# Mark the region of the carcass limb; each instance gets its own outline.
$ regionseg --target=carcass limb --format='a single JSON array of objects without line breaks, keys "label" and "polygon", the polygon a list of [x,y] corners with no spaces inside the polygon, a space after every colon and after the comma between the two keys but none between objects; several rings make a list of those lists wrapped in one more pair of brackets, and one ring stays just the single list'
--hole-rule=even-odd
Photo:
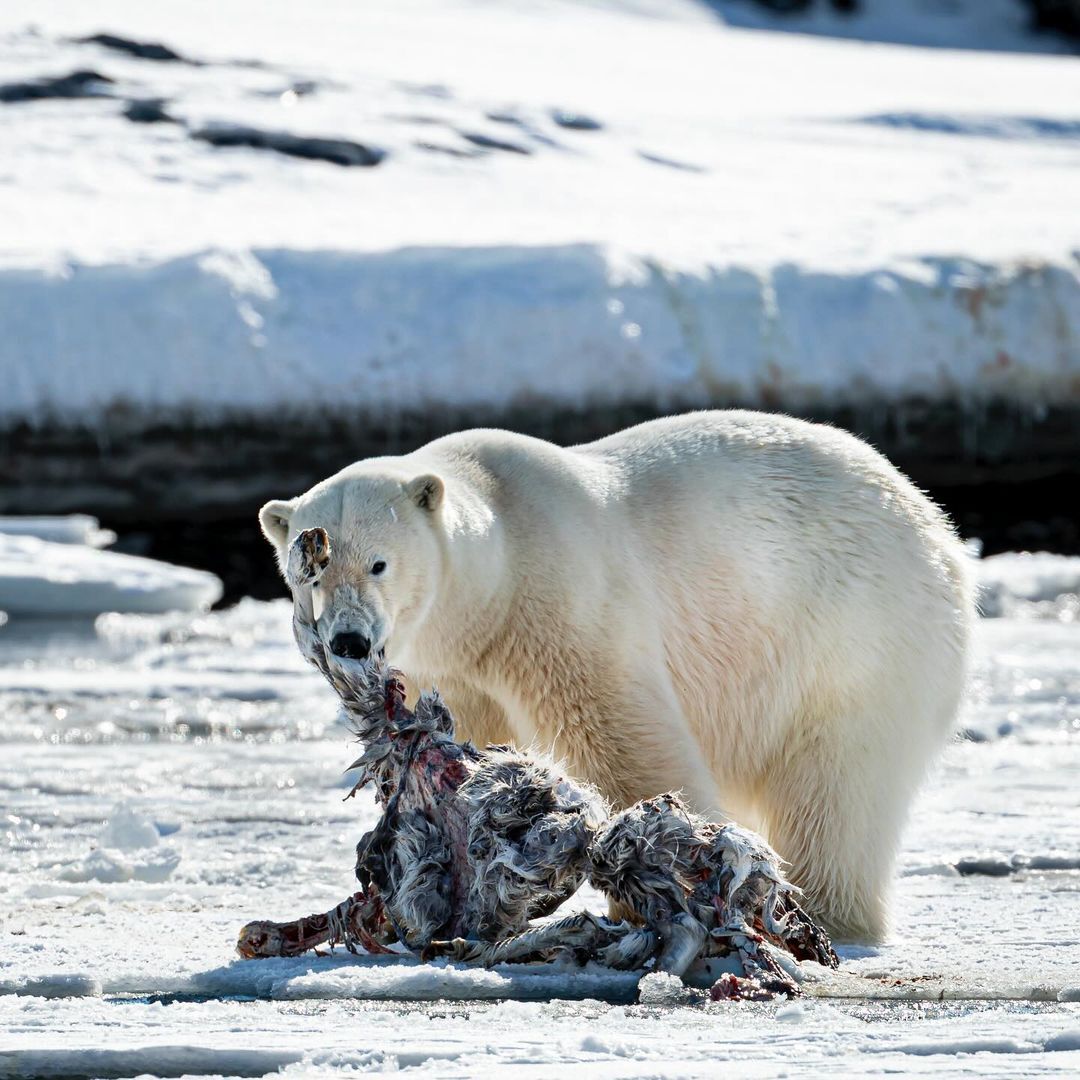
[{"label": "carcass limb", "polygon": [[296,956],[322,945],[344,944],[352,953],[359,947],[370,953],[386,953],[392,951],[386,947],[395,940],[392,929],[388,926],[378,898],[358,892],[327,912],[311,915],[286,923],[255,921],[244,926],[238,935],[237,952],[245,959]]},{"label": "carcass limb", "polygon": [[657,969],[682,977],[691,965],[704,954],[705,946],[709,936],[707,929],[692,916],[686,913],[679,913],[669,920],[659,924],[658,930],[662,947],[657,962]]},{"label": "carcass limb", "polygon": [[623,921],[616,922],[588,912],[582,913],[532,927],[522,933],[494,942],[460,938],[430,943],[422,953],[423,958],[447,957],[462,962],[492,966],[497,964],[541,962],[572,954],[580,963],[597,961],[611,967],[626,970],[640,969],[656,953],[659,941],[656,933]]},{"label": "carcass limb", "polygon": [[798,961],[811,961],[836,969],[839,965],[839,959],[823,929],[811,919],[790,893],[777,900],[775,917],[763,927],[764,936],[775,945],[789,953]]},{"label": "carcass limb", "polygon": [[744,972],[743,977],[728,973],[721,976],[711,989],[710,994],[713,1000],[735,1000],[768,1001],[780,996],[792,998],[802,995],[798,984],[778,962],[768,944],[754,937],[736,936],[731,939],[732,948],[739,956]]},{"label": "carcass limb", "polygon": [[646,925],[656,927],[663,942],[657,968],[681,976],[698,957],[737,954],[743,963],[745,978],[725,974],[714,989],[714,996],[760,999],[777,995],[796,996],[799,986],[776,958],[789,955],[795,960],[811,959],[835,968],[839,962],[825,934],[803,911],[794,898],[798,890],[782,877],[782,862],[761,837],[735,825],[716,825],[693,816],[676,796],[670,794],[638,803],[610,819],[600,830],[589,851],[590,882]]}]

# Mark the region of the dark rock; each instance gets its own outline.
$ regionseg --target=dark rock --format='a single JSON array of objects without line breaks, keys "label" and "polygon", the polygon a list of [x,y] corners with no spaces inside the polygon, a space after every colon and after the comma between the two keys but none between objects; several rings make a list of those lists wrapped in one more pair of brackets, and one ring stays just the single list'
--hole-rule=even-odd
[{"label": "dark rock", "polygon": [[[758,4],[771,10],[783,14],[792,14],[801,12],[806,10],[813,4],[814,0],[757,0]],[[845,13],[852,13],[857,11],[860,5],[859,0],[829,0],[830,6],[835,10]]]},{"label": "dark rock", "polygon": [[414,144],[416,148],[433,153],[437,153],[456,158],[473,158],[481,155],[479,150],[469,150],[442,144],[433,143],[426,141],[416,141]]},{"label": "dark rock", "polygon": [[602,130],[603,126],[599,121],[587,115],[569,111],[555,109],[551,111],[551,118],[557,125],[571,130],[584,131],[595,131]]},{"label": "dark rock", "polygon": [[1010,861],[992,856],[972,857],[960,859],[954,866],[960,875],[967,876],[975,875],[995,877],[1004,877],[1009,876],[1016,872],[1016,868]]},{"label": "dark rock", "polygon": [[1080,869],[1080,857],[1064,855],[1039,855],[1031,856],[1016,854],[1008,860],[994,856],[970,857],[959,860],[956,864],[957,871],[962,875],[978,875],[996,877],[1003,877],[1028,871],[1051,872],[1072,872]]},{"label": "dark rock", "polygon": [[111,96],[112,79],[95,71],[83,69],[62,76],[42,78],[0,85],[0,102],[14,103],[38,100],[87,98]]},{"label": "dark rock", "polygon": [[127,102],[123,111],[123,115],[132,122],[141,123],[177,122],[175,118],[165,111],[164,106],[166,99],[135,99]]},{"label": "dark rock", "polygon": [[774,11],[785,14],[794,13],[805,10],[811,6],[813,0],[757,0],[759,5]]},{"label": "dark rock", "polygon": [[518,115],[508,112],[493,111],[485,114],[486,119],[496,123],[511,125],[521,127],[525,126],[524,122]]},{"label": "dark rock", "polygon": [[1080,140],[1080,119],[1026,115],[994,114],[963,115],[908,111],[876,114],[856,118],[854,122],[878,126],[932,133],[1011,140],[1033,139]]},{"label": "dark rock", "polygon": [[707,171],[704,167],[693,163],[685,162],[639,149],[638,154],[642,159],[651,163],[686,172],[703,173]]},{"label": "dark rock", "polygon": [[1075,871],[1080,870],[1080,857],[1072,856],[1042,855],[1044,856],[1031,856],[1023,859],[1023,865],[1025,869],[1036,871]]},{"label": "dark rock", "polygon": [[379,164],[385,158],[385,151],[344,139],[299,136],[286,132],[264,130],[245,126],[221,123],[208,125],[192,132],[192,137],[218,147],[243,147],[272,150],[289,156],[311,160],[322,160],[341,166],[353,166],[370,167]]},{"label": "dark rock", "polygon": [[528,130],[529,137],[535,142],[554,149],[565,150],[566,146],[541,132],[533,130]]},{"label": "dark rock", "polygon": [[528,148],[520,145],[491,137],[481,133],[459,132],[461,136],[478,147],[515,153],[522,155],[529,155],[533,152]]},{"label": "dark rock", "polygon": [[516,127],[529,137],[532,141],[541,145],[556,149],[566,149],[566,147],[549,136],[538,130],[525,119],[515,114],[508,112],[491,112],[484,115],[487,119],[493,122]]},{"label": "dark rock", "polygon": [[1039,29],[1056,31],[1072,38],[1080,38],[1080,0],[1026,0],[1026,4],[1031,11],[1033,24]]},{"label": "dark rock", "polygon": [[453,98],[452,92],[446,85],[437,83],[423,84],[403,82],[397,85],[405,92],[419,96],[444,100],[448,100]]},{"label": "dark rock", "polygon": [[271,89],[262,89],[254,91],[254,96],[272,98],[279,98],[288,93],[301,97],[313,95],[320,89],[320,84],[314,79],[299,79],[291,82],[283,88]]},{"label": "dark rock", "polygon": [[109,33],[100,33],[75,40],[81,44],[95,44],[142,59],[166,62],[188,62],[185,58],[163,44],[155,42],[142,42]]}]

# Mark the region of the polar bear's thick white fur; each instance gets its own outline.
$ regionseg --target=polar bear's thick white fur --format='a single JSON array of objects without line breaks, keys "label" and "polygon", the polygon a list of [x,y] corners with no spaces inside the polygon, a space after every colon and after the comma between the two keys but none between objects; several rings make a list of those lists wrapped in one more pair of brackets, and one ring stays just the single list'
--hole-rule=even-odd
[{"label": "polar bear's thick white fur", "polygon": [[335,551],[320,597],[319,631],[333,651],[380,650],[419,682],[440,685],[467,738],[547,748],[618,804],[681,788],[698,810],[758,826],[787,860],[813,911],[842,939],[877,940],[886,932],[889,883],[900,829],[916,787],[949,734],[963,688],[974,592],[966,555],[945,516],[880,454],[850,434],[786,417],[717,410],[649,422],[593,443],[567,449],[502,430],[472,430],[438,439],[412,454],[359,461],[294,500],[268,503],[260,513],[263,530],[282,556],[298,531],[317,525],[328,529]]}]

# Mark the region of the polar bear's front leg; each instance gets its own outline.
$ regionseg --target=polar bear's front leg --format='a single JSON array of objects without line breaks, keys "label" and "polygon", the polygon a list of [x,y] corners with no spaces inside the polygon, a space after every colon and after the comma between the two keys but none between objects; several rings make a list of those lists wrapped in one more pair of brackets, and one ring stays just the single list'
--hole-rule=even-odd
[{"label": "polar bear's front leg", "polygon": [[492,697],[476,687],[462,680],[451,677],[443,677],[436,680],[440,691],[455,718],[457,735],[460,739],[466,739],[481,747],[494,744],[505,744],[515,740],[504,708]]},{"label": "polar bear's front leg", "polygon": [[718,785],[698,741],[694,737],[672,687],[663,679],[647,682],[636,675],[622,682],[618,696],[607,700],[598,718],[596,735],[590,732],[587,741],[568,740],[572,752],[576,743],[582,742],[570,759],[576,774],[594,783],[619,808],[666,792],[681,791],[694,811],[709,820],[724,822],[731,820]]}]

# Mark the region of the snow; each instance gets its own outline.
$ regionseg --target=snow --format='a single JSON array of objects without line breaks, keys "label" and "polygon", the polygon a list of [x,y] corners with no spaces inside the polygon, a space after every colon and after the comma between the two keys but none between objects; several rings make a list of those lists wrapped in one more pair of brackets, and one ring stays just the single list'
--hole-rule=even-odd
[{"label": "snow", "polygon": [[136,810],[128,803],[122,803],[114,808],[102,832],[100,839],[104,846],[125,851],[131,851],[158,846],[160,839],[160,835],[153,821]]},{"label": "snow", "polygon": [[62,516],[0,516],[0,600],[7,612],[0,612],[0,627],[8,620],[7,611],[19,616],[88,616],[110,611],[163,613],[174,610],[189,611],[207,608],[221,598],[222,585],[215,575],[154,560],[98,550],[116,541],[116,533],[100,528],[97,518],[81,514]]},{"label": "snow", "polygon": [[[1075,777],[1080,764],[1080,626],[1017,594],[1013,614],[979,621],[972,685],[961,722],[968,735],[952,743],[915,808],[900,854],[893,936],[881,948],[844,948],[839,972],[807,965],[801,1003],[713,1004],[701,989],[717,974],[698,971],[690,988],[650,975],[639,988],[637,974],[562,967],[475,970],[399,957],[332,956],[243,962],[232,951],[243,922],[326,910],[353,889],[353,846],[376,812],[367,795],[343,802],[351,783],[341,770],[355,755],[329,689],[301,662],[291,638],[288,603],[247,601],[220,614],[103,615],[93,628],[13,620],[0,637],[0,769],[5,857],[0,863],[0,1075],[262,1074],[280,1069],[300,1075],[423,1068],[447,1076],[709,1076],[726,1067],[748,1076],[861,1075],[879,1071],[1025,1077],[1080,1069],[1080,869]],[[964,859],[1007,868],[1002,875],[957,872]],[[574,902],[596,907],[600,899],[585,889]]]},{"label": "snow", "polygon": [[[0,12],[0,55],[9,81],[92,68],[114,80],[107,97],[0,104],[0,156],[7,223],[0,246],[0,357],[6,418],[99,424],[117,408],[141,415],[348,409],[389,419],[404,412],[647,402],[674,407],[722,399],[792,408],[917,398],[979,402],[999,396],[1030,409],[1076,401],[1080,360],[1080,265],[1076,262],[1080,151],[1080,66],[1055,38],[1027,35],[1002,0],[937,4],[874,2],[857,21],[822,12],[784,23],[745,3],[422,0],[324,0],[315,7],[201,0],[161,11],[130,0],[10,2]],[[249,147],[219,149],[191,136],[211,124],[349,140],[387,153],[378,166],[350,169]],[[72,39],[104,29],[166,44],[199,63],[154,63]],[[939,42],[1035,52],[954,51],[841,40],[816,31],[913,42],[927,25]],[[176,124],[124,120],[124,101],[163,98]],[[779,33],[736,28],[747,21],[815,32]],[[568,111],[599,125],[564,126]],[[481,147],[493,140],[529,154]]]},{"label": "snow", "polygon": [[1053,554],[1024,552],[1003,554],[985,559],[979,565],[980,609],[985,616],[999,616],[1009,614],[1052,614],[1064,621],[1075,619],[1080,611],[1080,557]]},{"label": "snow", "polygon": [[207,608],[221,597],[222,587],[218,578],[210,573],[135,556],[99,550],[76,543],[57,543],[30,535],[19,536],[0,532],[0,605],[10,615],[53,615],[88,616],[110,611],[131,612],[157,612]]},{"label": "snow", "polygon": [[110,530],[101,528],[97,519],[87,514],[73,514],[64,516],[0,516],[0,534],[31,536],[57,543],[65,543],[96,547],[105,547],[115,542],[116,534]]}]

